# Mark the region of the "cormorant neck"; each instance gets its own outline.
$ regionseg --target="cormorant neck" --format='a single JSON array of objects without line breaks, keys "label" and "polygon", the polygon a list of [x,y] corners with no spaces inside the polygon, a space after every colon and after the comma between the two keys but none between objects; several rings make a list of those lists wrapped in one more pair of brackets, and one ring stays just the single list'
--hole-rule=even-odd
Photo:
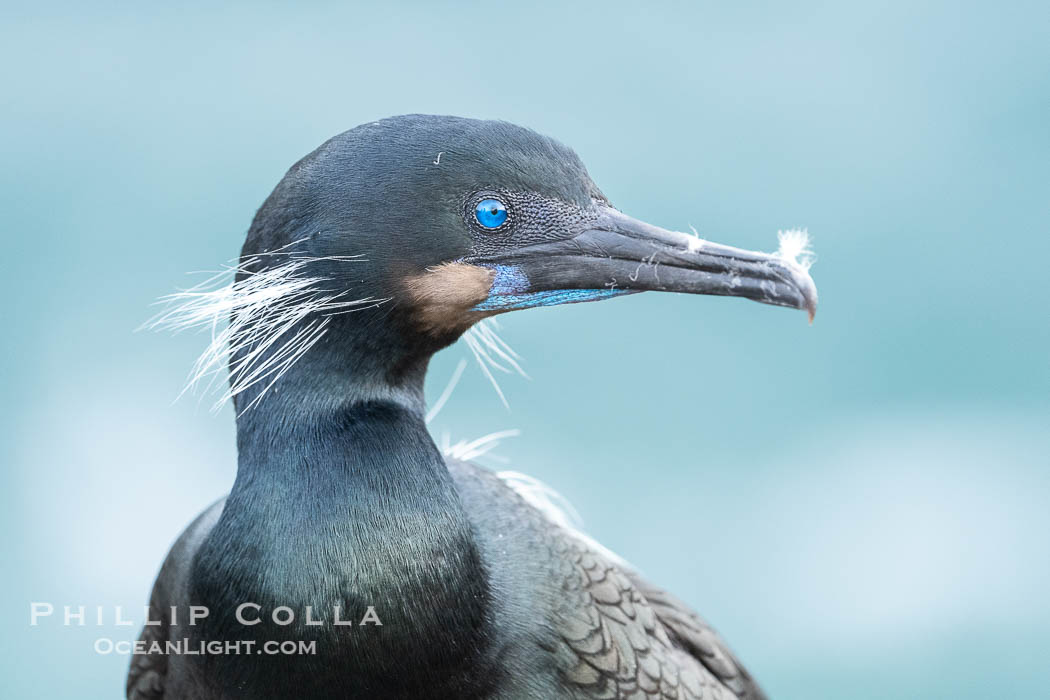
[{"label": "cormorant neck", "polygon": [[[374,322],[381,310],[372,310],[347,318],[333,318],[325,334],[273,382],[269,378],[256,382],[234,398],[238,432],[249,427],[254,430],[279,427],[290,415],[300,420],[348,409],[355,404],[378,401],[395,403],[420,416],[426,413],[423,386],[427,367],[435,349],[408,345],[390,328]],[[279,341],[266,352],[277,357],[283,352]],[[261,366],[272,360],[265,356],[256,363]],[[295,329],[285,335],[295,336]]]},{"label": "cormorant neck", "polygon": [[[298,611],[297,624],[281,629],[260,625],[249,630],[252,634],[288,635],[318,639],[317,677],[309,682],[323,684],[336,674],[342,687],[397,687],[407,696],[425,697],[436,687],[444,690],[431,697],[460,696],[472,683],[471,665],[485,649],[489,599],[488,578],[476,544],[474,532],[443,459],[429,435],[419,409],[393,400],[366,400],[354,393],[339,404],[296,408],[284,398],[262,403],[238,419],[239,473],[220,519],[202,546],[195,562],[195,600],[227,616],[210,620],[198,633],[208,638],[243,638],[246,629],[230,623],[231,611],[246,601],[260,605],[263,617],[280,605]],[[236,683],[281,685],[283,677],[276,670],[262,681],[259,668],[234,661],[222,673]],[[383,626],[335,627],[332,622],[334,607],[343,620],[359,621],[371,605]],[[300,624],[307,605],[323,626],[307,627]],[[406,657],[419,669],[419,676],[404,673]],[[283,689],[293,695],[303,687]]]},{"label": "cormorant neck", "polygon": [[[245,657],[223,656],[206,662],[222,666],[209,675],[257,698],[375,696],[375,688],[390,688],[392,697],[460,697],[477,695],[477,659],[485,654],[489,636],[489,581],[470,521],[443,458],[426,429],[423,382],[432,347],[417,344],[377,309],[352,318],[335,317],[327,334],[286,371],[261,398],[262,382],[237,397],[238,474],[219,520],[202,543],[194,560],[192,597],[215,612],[194,633],[205,639],[317,639],[317,655],[303,660],[267,658],[265,668]],[[296,622],[283,628],[261,624],[246,628],[235,620],[232,612],[245,602],[260,605],[263,619],[282,606],[296,611]],[[336,626],[335,617],[355,623],[367,617],[370,607],[382,626]],[[290,671],[294,663],[305,663],[310,672]],[[321,625],[308,626],[306,609]],[[411,659],[414,671],[406,672],[405,659]]]},{"label": "cormorant neck", "polygon": [[[316,343],[280,373],[276,380],[266,377],[253,383],[235,397],[239,432],[246,428],[273,428],[287,421],[287,415],[301,420],[310,415],[323,415],[350,409],[354,404],[377,401],[394,403],[419,416],[425,415],[424,382],[429,361],[433,354],[456,339],[452,337],[436,340],[409,329],[396,308],[382,305],[357,312],[326,318],[326,331]],[[284,337],[257,351],[255,347],[242,348],[234,357],[231,367],[241,362],[245,354],[258,352],[260,356],[252,361],[252,368],[280,364],[287,344],[284,338],[294,338],[308,327],[305,321],[302,326],[285,331]]]}]

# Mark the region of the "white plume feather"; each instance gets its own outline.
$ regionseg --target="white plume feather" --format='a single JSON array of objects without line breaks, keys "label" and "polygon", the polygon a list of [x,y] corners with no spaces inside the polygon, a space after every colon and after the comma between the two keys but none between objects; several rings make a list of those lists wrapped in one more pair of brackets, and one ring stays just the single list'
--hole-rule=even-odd
[{"label": "white plume feather", "polygon": [[[329,279],[308,274],[311,264],[323,259],[351,263],[364,261],[361,256],[311,257],[287,251],[301,241],[296,241],[280,249],[245,258],[217,273],[199,285],[162,297],[160,303],[166,308],[145,324],[146,328],[178,332],[190,329],[210,331],[211,342],[195,363],[183,392],[205,385],[205,391],[213,391],[228,369],[231,383],[214,404],[213,410],[253,386],[264,384],[262,389],[242,412],[254,406],[297,361],[324,336],[333,315],[374,307],[390,300],[370,297],[350,300],[347,292],[325,289]],[[279,264],[260,267],[271,255],[283,258]]]},{"label": "white plume feather", "polygon": [[807,271],[815,261],[815,256],[811,247],[808,229],[790,229],[778,231],[778,246],[777,256]]}]

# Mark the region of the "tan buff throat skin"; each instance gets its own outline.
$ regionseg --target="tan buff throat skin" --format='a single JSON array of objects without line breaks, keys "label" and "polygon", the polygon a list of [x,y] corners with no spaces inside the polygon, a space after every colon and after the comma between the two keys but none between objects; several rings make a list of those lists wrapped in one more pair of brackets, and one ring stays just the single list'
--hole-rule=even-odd
[{"label": "tan buff throat skin", "polygon": [[428,269],[424,273],[406,278],[405,287],[413,307],[413,316],[420,330],[431,335],[442,335],[452,332],[461,332],[482,318],[494,314],[490,311],[477,311],[473,308],[484,301],[488,296],[495,274],[493,269],[459,262],[450,262]]}]

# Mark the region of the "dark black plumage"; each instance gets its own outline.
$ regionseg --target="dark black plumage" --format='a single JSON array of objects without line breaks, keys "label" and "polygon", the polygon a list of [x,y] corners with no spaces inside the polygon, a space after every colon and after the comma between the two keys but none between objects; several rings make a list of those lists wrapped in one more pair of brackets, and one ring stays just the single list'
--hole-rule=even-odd
[{"label": "dark black plumage", "polygon": [[[578,535],[553,523],[495,475],[468,463],[442,457],[425,428],[423,382],[429,358],[483,317],[515,308],[595,299],[649,289],[735,295],[814,311],[815,292],[807,274],[789,261],[689,239],[630,219],[612,209],[574,153],[553,140],[503,122],[412,115],[364,125],[333,138],[292,167],[255,216],[242,252],[241,280],[293,259],[306,260],[309,274],[327,289],[382,301],[351,313],[330,315],[324,335],[273,383],[257,382],[236,394],[238,474],[230,495],[197,518],[171,550],[150,598],[154,617],[165,623],[144,628],[144,641],[317,640],[316,655],[143,655],[134,657],[128,680],[128,698],[492,698],[761,697],[761,692],[710,628],[684,606]],[[234,350],[231,366],[235,384],[251,362],[280,353],[281,343],[254,336]],[[510,211],[507,224],[490,231],[471,217],[483,197],[497,198]],[[264,622],[246,627],[234,618],[241,603],[255,603]],[[280,605],[292,608],[297,618],[287,626],[269,623],[268,614]],[[383,625],[336,626],[332,614],[356,622],[367,616],[370,605]],[[209,616],[190,627],[184,611],[191,605],[208,606]],[[307,606],[322,625],[305,624]],[[172,625],[171,606],[183,617]]]}]

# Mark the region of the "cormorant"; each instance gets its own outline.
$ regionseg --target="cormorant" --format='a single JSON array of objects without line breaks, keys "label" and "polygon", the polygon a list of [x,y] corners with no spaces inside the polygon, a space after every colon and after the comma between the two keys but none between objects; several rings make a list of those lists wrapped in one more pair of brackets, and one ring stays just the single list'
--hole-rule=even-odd
[{"label": "cormorant", "polygon": [[[807,271],[789,255],[750,252],[645,224],[616,210],[592,181],[576,153],[554,140],[506,122],[411,114],[366,124],[334,137],[292,166],[258,211],[249,229],[233,286],[186,313],[224,312],[231,323],[207,364],[228,364],[236,417],[238,468],[232,491],[191,523],[170,551],[155,583],[139,650],[131,662],[126,694],[131,699],[636,698],[763,697],[761,690],[714,631],[690,609],[589,538],[557,523],[497,475],[467,462],[443,457],[425,427],[424,377],[430,357],[484,318],[511,310],[602,299],[649,290],[741,297],[815,312],[817,291]],[[308,642],[301,654],[272,653],[277,642]]]}]

